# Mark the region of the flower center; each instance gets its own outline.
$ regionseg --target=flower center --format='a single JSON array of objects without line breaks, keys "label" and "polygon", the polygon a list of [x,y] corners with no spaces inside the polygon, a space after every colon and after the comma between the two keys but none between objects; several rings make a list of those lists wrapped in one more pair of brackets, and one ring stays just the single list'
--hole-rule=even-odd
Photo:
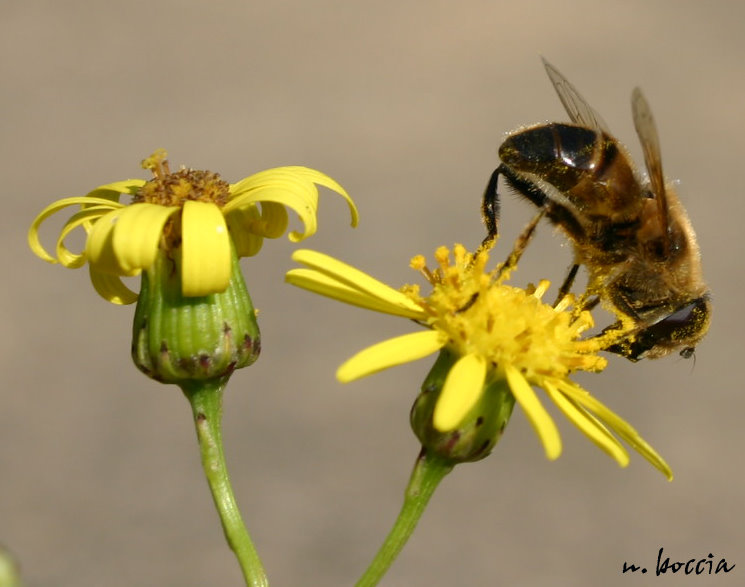
[{"label": "flower center", "polygon": [[155,177],[143,185],[133,199],[133,203],[145,202],[170,207],[183,205],[185,201],[190,200],[213,203],[222,208],[229,200],[229,184],[220,178],[219,174],[209,171],[182,169],[175,172],[171,172],[166,158],[167,154],[165,150],[159,149],[141,163],[144,169],[149,169]]},{"label": "flower center", "polygon": [[540,301],[550,283],[544,280],[536,287],[530,287],[525,290],[503,284],[505,274],[495,279],[495,274],[483,271],[489,255],[484,251],[471,256],[460,244],[454,248],[455,262],[451,264],[448,250],[442,246],[436,253],[439,268],[432,272],[423,265],[423,258],[414,258],[412,266],[422,271],[433,286],[432,294],[422,298],[414,287],[407,292],[430,313],[428,323],[432,328],[447,334],[451,346],[461,355],[476,353],[485,358],[495,367],[504,364],[509,364],[521,370],[528,378],[549,376],[562,378],[574,370],[600,371],[605,367],[606,361],[595,353],[598,349],[578,339],[582,333],[594,325],[589,311],[573,312],[569,309],[573,298],[566,298],[553,307]]}]

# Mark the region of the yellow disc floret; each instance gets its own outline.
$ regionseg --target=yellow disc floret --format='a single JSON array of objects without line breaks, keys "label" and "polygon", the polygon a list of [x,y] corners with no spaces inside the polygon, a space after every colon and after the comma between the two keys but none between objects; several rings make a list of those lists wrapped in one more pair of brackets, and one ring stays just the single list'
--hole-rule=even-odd
[{"label": "yellow disc floret", "polygon": [[142,161],[142,167],[150,170],[155,177],[143,185],[133,199],[133,203],[144,202],[166,206],[183,206],[184,202],[191,200],[212,203],[221,208],[230,200],[230,185],[221,179],[219,174],[207,170],[182,169],[172,173],[168,165],[166,150],[158,149],[149,157]]},{"label": "yellow disc floret", "polygon": [[[488,256],[484,251],[473,255],[457,244],[453,252],[455,263],[451,263],[448,248],[440,247],[435,255],[439,267],[434,272],[427,269],[418,258],[412,260],[412,266],[420,270],[434,287],[432,293],[425,298],[418,297],[417,301],[428,310],[429,316],[426,322],[430,327],[447,335],[449,340],[448,345],[461,356],[476,354],[485,358],[495,367],[508,364],[520,370],[528,380],[545,377],[563,378],[574,370],[600,371],[606,366],[606,360],[578,342],[579,335],[594,325],[590,312],[584,311],[575,316],[565,310],[571,300],[564,298],[556,308],[544,303],[540,300],[550,284],[546,280],[525,290],[503,284],[495,275],[483,272]],[[409,295],[417,295],[409,289]]]}]

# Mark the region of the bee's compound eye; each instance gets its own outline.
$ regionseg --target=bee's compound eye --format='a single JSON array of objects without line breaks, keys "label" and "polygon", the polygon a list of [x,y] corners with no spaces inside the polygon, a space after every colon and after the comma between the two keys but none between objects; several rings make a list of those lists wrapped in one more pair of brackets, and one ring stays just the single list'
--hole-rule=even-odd
[{"label": "bee's compound eye", "polygon": [[[645,333],[651,340],[668,342],[672,342],[676,340],[685,340],[691,333],[700,331],[700,325],[708,316],[708,297],[701,297],[677,310],[673,313],[648,328]],[[689,356],[694,352],[688,347],[682,350]]]},{"label": "bee's compound eye", "polygon": [[711,311],[709,297],[707,294],[688,303],[661,320],[647,327],[638,333],[633,341],[628,343],[610,346],[607,350],[620,354],[633,361],[643,358],[658,358],[680,348],[680,355],[684,358],[691,358],[694,353],[694,346],[702,337],[707,330]]},{"label": "bee's compound eye", "polygon": [[690,322],[693,318],[696,311],[700,304],[701,303],[697,300],[680,309],[675,312],[658,323],[659,325],[663,325],[672,328],[676,328],[684,325]]}]

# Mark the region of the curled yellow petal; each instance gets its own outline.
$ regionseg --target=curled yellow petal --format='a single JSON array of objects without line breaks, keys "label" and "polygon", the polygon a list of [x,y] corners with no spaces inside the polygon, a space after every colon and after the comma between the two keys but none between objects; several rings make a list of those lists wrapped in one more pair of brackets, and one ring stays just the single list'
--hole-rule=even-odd
[{"label": "curled yellow petal", "polygon": [[340,366],[337,371],[337,378],[341,383],[346,383],[388,368],[423,358],[441,349],[448,340],[436,331],[426,330],[389,339],[362,350]]},{"label": "curled yellow petal", "polygon": [[424,318],[426,315],[421,307],[409,297],[361,271],[330,256],[312,250],[303,249],[293,252],[292,260],[307,266],[347,287],[358,291],[393,306],[412,313],[412,317]]},{"label": "curled yellow petal", "polygon": [[286,208],[282,205],[274,202],[261,202],[261,236],[268,238],[279,238],[287,229],[289,220]]},{"label": "curled yellow petal", "polygon": [[112,303],[122,305],[127,305],[136,302],[139,295],[127,288],[118,276],[109,274],[102,273],[98,271],[91,265],[89,265],[89,273],[92,284],[97,293],[106,300]]},{"label": "curled yellow petal", "polygon": [[59,200],[46,207],[34,220],[31,225],[28,232],[28,243],[33,252],[38,256],[44,260],[51,263],[58,263],[57,259],[48,254],[41,244],[39,237],[39,229],[41,225],[47,218],[69,206],[78,205],[98,205],[112,210],[122,208],[123,205],[105,198],[83,197],[72,197]]},{"label": "curled yellow petal", "polygon": [[231,237],[236,248],[236,253],[238,257],[247,257],[256,255],[261,249],[264,237],[259,235],[254,227],[261,222],[261,215],[255,203],[241,208],[235,208],[225,214],[225,218]]},{"label": "curled yellow petal", "polygon": [[290,241],[297,242],[315,233],[317,227],[318,191],[316,184],[332,189],[344,197],[350,209],[352,227],[358,223],[358,211],[352,199],[340,185],[325,174],[309,168],[298,166],[289,166],[266,170],[253,175],[230,186],[232,198],[225,207],[225,214],[230,213],[235,207],[241,207],[253,202],[271,202],[285,206],[295,211],[303,223],[305,229],[302,233],[294,231],[289,234]]},{"label": "curled yellow petal", "polygon": [[[243,230],[264,238],[277,238],[286,232],[289,221],[286,207],[282,204],[272,201],[263,200],[250,202],[239,207],[230,207],[226,214],[227,218],[233,218],[233,222]],[[281,198],[284,193],[280,188],[276,188],[277,198]]]},{"label": "curled yellow petal", "polygon": [[125,194],[130,195],[135,195],[139,189],[147,182],[141,179],[128,179],[107,184],[97,187],[86,195],[86,197],[94,197],[107,199],[114,202],[118,202],[120,196]]},{"label": "curled yellow petal", "polygon": [[477,354],[469,354],[460,358],[449,371],[433,414],[433,424],[436,429],[442,432],[448,432],[456,428],[480,398],[483,391],[487,368],[487,364],[484,358]]},{"label": "curled yellow petal", "polygon": [[352,199],[343,187],[337,182],[327,175],[313,169],[305,167],[292,167],[297,172],[303,174],[306,179],[331,190],[337,193],[343,197],[347,203],[350,211],[351,219],[351,227],[357,226],[359,218],[358,210]]},{"label": "curled yellow petal", "polygon": [[518,369],[510,365],[506,365],[504,370],[511,390],[543,444],[546,456],[550,460],[554,460],[560,456],[562,448],[560,436],[555,424],[550,416],[540,402],[532,387]]},{"label": "curled yellow petal", "polygon": [[118,218],[114,228],[112,245],[118,260],[119,266],[124,270],[125,274],[130,274],[136,270],[149,268],[153,263],[157,254],[158,246],[163,232],[163,228],[169,217],[178,211],[179,207],[168,207],[147,203],[136,203],[124,208]]},{"label": "curled yellow petal", "polygon": [[104,215],[111,211],[111,208],[107,206],[94,206],[79,211],[69,218],[61,230],[57,242],[56,249],[57,259],[65,268],[80,268],[86,261],[86,257],[85,252],[77,253],[73,253],[68,249],[64,243],[65,238],[79,226],[89,227]]},{"label": "curled yellow petal", "polygon": [[90,230],[86,244],[85,254],[93,271],[110,275],[131,276],[139,273],[140,268],[126,269],[121,265],[119,253],[114,245],[114,233],[119,219],[127,208],[117,208],[100,217]]},{"label": "curled yellow petal", "polygon": [[296,180],[290,181],[286,180],[280,181],[276,180],[272,184],[254,188],[250,191],[228,202],[225,207],[225,214],[229,213],[236,207],[242,207],[249,203],[269,203],[280,204],[289,208],[296,212],[304,226],[304,233],[300,234],[294,231],[289,234],[290,241],[296,242],[315,233],[317,229],[317,214],[318,199],[317,188],[312,184]]},{"label": "curled yellow petal", "polygon": [[615,460],[622,467],[626,467],[630,461],[628,453],[604,425],[574,402],[561,393],[551,381],[543,381],[542,386],[552,400],[570,421],[597,446]]},{"label": "curled yellow petal", "polygon": [[293,185],[272,185],[254,189],[240,197],[232,200],[224,207],[224,214],[229,215],[248,207],[255,207],[259,213],[258,217],[245,227],[261,236],[269,238],[276,238],[283,234],[289,222],[285,206],[297,210],[304,210],[313,216],[307,220],[315,230],[316,223],[315,210],[312,195],[308,203],[305,198],[293,191]]},{"label": "curled yellow petal", "polygon": [[213,203],[188,201],[184,205],[182,215],[182,294],[187,297],[197,297],[225,291],[229,283],[231,271],[231,261],[230,238],[221,209]]}]

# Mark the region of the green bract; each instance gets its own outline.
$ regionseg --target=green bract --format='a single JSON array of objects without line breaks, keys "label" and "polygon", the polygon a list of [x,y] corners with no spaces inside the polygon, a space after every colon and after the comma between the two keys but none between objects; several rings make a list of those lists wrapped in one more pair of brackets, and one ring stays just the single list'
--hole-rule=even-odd
[{"label": "green bract", "polygon": [[236,369],[250,365],[257,359],[260,351],[259,329],[252,303],[243,278],[235,251],[231,251],[231,273],[227,288],[221,292],[198,297],[184,296],[181,290],[180,252],[178,248],[171,251],[172,257],[162,251],[157,255],[156,260],[143,275],[141,289],[134,320],[132,350],[132,357],[137,367],[151,378],[166,383],[180,383],[190,380],[203,380],[229,376]]}]

